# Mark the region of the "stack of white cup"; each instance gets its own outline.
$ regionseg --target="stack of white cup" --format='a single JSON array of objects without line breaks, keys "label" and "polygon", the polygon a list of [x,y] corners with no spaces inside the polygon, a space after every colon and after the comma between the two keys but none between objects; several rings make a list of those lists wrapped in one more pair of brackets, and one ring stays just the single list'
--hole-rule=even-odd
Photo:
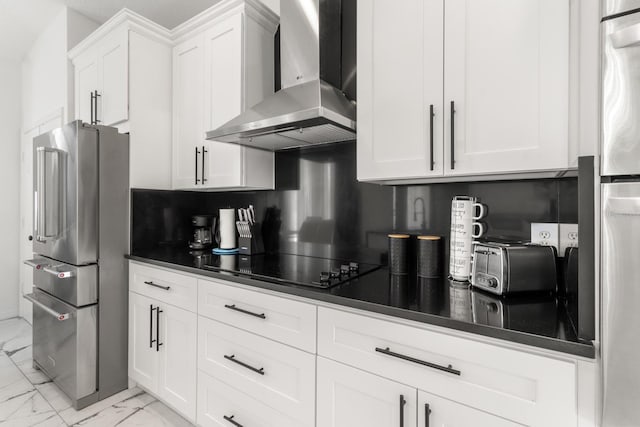
[{"label": "stack of white cup", "polygon": [[485,231],[483,224],[477,221],[481,219],[485,216],[486,212],[485,206],[477,202],[476,197],[466,196],[457,196],[452,199],[451,214],[450,259],[449,274],[455,281],[468,281],[471,273],[472,247],[473,240],[483,235]]}]

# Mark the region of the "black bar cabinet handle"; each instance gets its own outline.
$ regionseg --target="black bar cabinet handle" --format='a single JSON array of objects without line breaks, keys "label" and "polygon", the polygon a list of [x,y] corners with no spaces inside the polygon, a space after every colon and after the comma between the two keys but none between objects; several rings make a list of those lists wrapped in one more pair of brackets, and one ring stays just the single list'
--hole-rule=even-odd
[{"label": "black bar cabinet handle", "polygon": [[170,288],[170,286],[163,286],[155,283],[151,281],[144,281],[145,284],[168,291]]},{"label": "black bar cabinet handle", "polygon": [[433,171],[434,169],[434,127],[433,129],[434,121],[434,117],[435,115],[434,110],[434,106],[432,103],[430,106],[430,113],[429,111],[430,121],[430,170]]},{"label": "black bar cabinet handle", "polygon": [[200,181],[200,179],[198,177],[198,156],[200,153],[197,146],[196,148],[195,146],[195,184],[197,185]]},{"label": "black bar cabinet handle", "polygon": [[390,351],[389,347],[383,348],[376,347],[374,351],[390,356],[415,363],[428,367],[439,370],[456,375],[461,375],[461,371],[453,369],[451,365],[445,366],[440,365],[428,362],[408,356]]},{"label": "black bar cabinet handle", "polygon": [[152,303],[151,305],[150,303],[150,323],[149,334],[150,344],[150,348],[153,348],[153,344],[155,341],[153,338],[153,311],[155,310]]},{"label": "black bar cabinet handle", "polygon": [[204,184],[207,180],[205,177],[205,155],[208,151],[205,148],[205,146],[202,146],[202,169],[201,173],[202,177],[202,182],[203,186]]},{"label": "black bar cabinet handle", "polygon": [[406,403],[406,401],[404,397],[404,395],[400,395],[399,404],[400,413],[399,416],[399,425],[400,427],[404,427],[404,407]]},{"label": "black bar cabinet handle", "polygon": [[425,427],[429,427],[430,425],[430,417],[431,411],[430,406],[429,404],[425,404]]},{"label": "black bar cabinet handle", "polygon": [[90,92],[90,117],[91,125],[93,125],[95,124],[94,117],[94,92]]},{"label": "black bar cabinet handle", "polygon": [[97,92],[99,91],[95,90],[94,93],[94,106],[95,104],[94,111],[94,120],[96,125],[101,122],[98,118],[98,97],[102,96]]},{"label": "black bar cabinet handle", "polygon": [[455,169],[455,111],[455,104],[452,100],[450,105],[451,111],[451,118],[450,122],[451,126],[451,138],[450,142],[451,146],[450,145],[451,155],[451,163],[450,167],[452,170]]},{"label": "black bar cabinet handle", "polygon": [[243,362],[235,358],[235,355],[227,356],[229,355],[224,355],[224,358],[233,362],[241,366],[257,373],[261,375],[265,375],[264,368],[260,368],[258,369]]},{"label": "black bar cabinet handle", "polygon": [[160,315],[163,311],[158,307],[156,307],[156,351],[159,352],[159,349],[162,344],[164,343],[160,343],[159,337],[160,331]]},{"label": "black bar cabinet handle", "polygon": [[260,314],[249,311],[239,308],[234,304],[233,305],[229,305],[225,304],[224,307],[238,312],[256,317],[263,319],[266,319],[266,315],[263,313]]},{"label": "black bar cabinet handle", "polygon": [[236,427],[242,427],[244,426],[234,420],[235,415],[229,416],[224,415],[223,418],[230,423]]}]

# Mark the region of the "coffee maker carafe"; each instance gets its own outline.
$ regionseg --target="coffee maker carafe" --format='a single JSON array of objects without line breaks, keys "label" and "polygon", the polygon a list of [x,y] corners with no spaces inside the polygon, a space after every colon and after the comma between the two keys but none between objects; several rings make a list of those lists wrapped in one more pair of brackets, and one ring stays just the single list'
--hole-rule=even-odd
[{"label": "coffee maker carafe", "polygon": [[196,215],[192,217],[192,224],[194,228],[193,235],[193,240],[189,242],[189,248],[199,250],[211,247],[213,243],[213,229],[215,229],[216,221],[216,217],[209,215]]}]

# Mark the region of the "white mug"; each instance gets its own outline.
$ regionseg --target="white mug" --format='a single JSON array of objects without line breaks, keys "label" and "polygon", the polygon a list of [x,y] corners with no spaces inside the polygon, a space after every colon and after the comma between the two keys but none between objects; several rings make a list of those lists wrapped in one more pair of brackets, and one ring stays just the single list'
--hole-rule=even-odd
[{"label": "white mug", "polygon": [[457,196],[452,199],[451,219],[450,254],[450,266],[449,273],[453,279],[463,281],[469,280],[471,269],[472,245],[474,239],[483,235],[485,231],[483,224],[475,221],[479,220],[487,213],[484,205],[477,203],[475,197],[465,196]]}]

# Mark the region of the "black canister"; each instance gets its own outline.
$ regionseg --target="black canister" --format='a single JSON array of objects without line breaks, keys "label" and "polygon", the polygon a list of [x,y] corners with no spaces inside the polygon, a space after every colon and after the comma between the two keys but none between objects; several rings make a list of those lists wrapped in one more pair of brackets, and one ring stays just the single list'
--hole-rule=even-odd
[{"label": "black canister", "polygon": [[404,234],[388,234],[389,248],[389,269],[391,274],[400,274],[404,275],[409,273],[409,256],[408,258],[410,239],[410,235]]},{"label": "black canister", "polygon": [[435,278],[442,277],[442,240],[441,236],[428,236],[422,235],[417,237],[417,276],[424,278]]}]

